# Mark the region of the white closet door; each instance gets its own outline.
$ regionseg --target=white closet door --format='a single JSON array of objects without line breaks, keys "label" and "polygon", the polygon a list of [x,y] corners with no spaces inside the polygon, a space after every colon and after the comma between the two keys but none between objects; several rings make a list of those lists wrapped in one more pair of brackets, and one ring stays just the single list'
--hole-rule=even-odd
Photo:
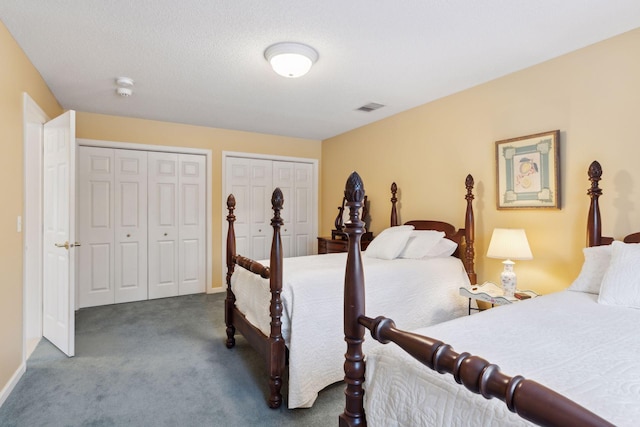
[{"label": "white closet door", "polygon": [[115,149],[114,153],[115,167],[114,191],[115,233],[115,272],[114,277],[115,303],[146,300],[148,296],[147,275],[147,152],[141,151]]},{"label": "white closet door", "polygon": [[113,200],[114,158],[113,149],[80,146],[79,151],[79,229],[82,246],[78,248],[79,258],[78,304],[80,308],[110,304],[114,304],[114,245]]},{"label": "white closet door", "polygon": [[206,197],[205,188],[206,168],[205,157],[201,155],[195,155],[179,154],[179,161],[179,287],[179,295],[205,292],[206,270],[205,248],[206,244],[205,209]]},{"label": "white closet door", "polygon": [[281,229],[281,234],[284,257],[296,256],[296,246],[294,240],[295,218],[295,211],[293,203],[294,199],[295,189],[294,175],[295,163],[282,161],[273,161],[273,185],[274,189],[277,187],[281,189],[284,199],[283,208],[281,214],[284,223]]},{"label": "white closet door", "polygon": [[257,260],[269,259],[272,233],[270,223],[273,213],[271,209],[272,179],[272,161],[268,160],[228,157],[225,168],[226,172],[226,195],[233,193],[236,199],[236,207],[235,211],[236,221],[234,225],[236,236],[236,253]]},{"label": "white closet door", "polygon": [[148,152],[148,240],[149,244],[148,259],[148,266],[149,299],[160,298],[178,295],[179,290],[178,283],[178,161],[178,155],[172,153]]},{"label": "white closet door", "polygon": [[292,256],[305,256],[313,253],[313,246],[315,242],[313,226],[313,210],[315,205],[313,202],[313,165],[309,163],[295,163],[294,170],[295,193],[291,201],[294,212],[293,218],[294,224],[294,233],[295,251]]},{"label": "white closet door", "polygon": [[269,259],[270,255],[271,242],[273,233],[270,223],[273,216],[273,212],[271,208],[271,196],[273,191],[272,180],[272,162],[267,160],[253,159],[251,166],[250,220],[251,234],[252,259],[257,260],[264,260]]}]

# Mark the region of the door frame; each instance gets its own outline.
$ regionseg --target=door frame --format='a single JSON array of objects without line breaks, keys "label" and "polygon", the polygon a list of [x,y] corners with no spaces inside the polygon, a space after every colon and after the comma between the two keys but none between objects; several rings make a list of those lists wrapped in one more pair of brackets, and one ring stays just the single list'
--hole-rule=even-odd
[{"label": "door frame", "polygon": [[[145,151],[162,152],[184,154],[190,154],[205,155],[206,173],[205,193],[206,199],[206,221],[205,225],[206,243],[206,282],[205,293],[213,293],[217,292],[217,288],[212,288],[212,230],[212,182],[213,178],[212,163],[212,151],[208,149],[204,149],[172,146],[150,145],[137,143],[100,140],[77,138],[77,145],[84,146]],[[78,291],[78,286],[76,286],[76,295]],[[76,275],[78,278],[79,271]],[[79,236],[80,240],[83,237]]]},{"label": "door frame", "polygon": [[[296,157],[241,152],[222,151],[222,183],[221,190],[222,198],[221,202],[222,212],[221,218],[222,226],[221,246],[222,284],[220,292],[226,290],[226,235],[228,226],[226,218],[228,214],[226,203],[228,194],[224,194],[227,187],[226,176],[226,166],[227,158],[232,157],[293,162],[300,163],[308,163],[312,164],[313,190],[313,209],[312,222],[313,238],[317,237],[318,229],[319,188],[319,171],[318,167],[319,159]],[[313,245],[313,253],[317,253],[317,245]]]},{"label": "door frame", "polygon": [[[43,208],[42,204],[43,186],[42,178],[43,156],[43,125],[51,119],[27,93],[23,91],[23,178],[25,183],[23,201],[23,290],[23,350],[22,359],[25,363],[34,348],[29,340],[42,338],[42,278],[43,261],[42,257],[43,243]],[[34,281],[26,280],[35,271]],[[30,330],[35,330],[36,334],[32,338]],[[38,126],[37,133],[32,125]]]}]

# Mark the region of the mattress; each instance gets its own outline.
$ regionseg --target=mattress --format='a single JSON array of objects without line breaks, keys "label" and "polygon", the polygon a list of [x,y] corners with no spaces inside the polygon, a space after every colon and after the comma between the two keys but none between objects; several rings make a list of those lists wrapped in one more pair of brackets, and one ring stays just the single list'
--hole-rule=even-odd
[{"label": "mattress", "polygon": [[[468,352],[498,365],[505,374],[513,376],[518,374],[542,384],[564,395],[618,426],[636,426],[640,420],[640,342],[636,328],[640,321],[640,310],[597,304],[597,295],[580,292],[565,291],[499,307],[477,314],[413,331],[449,343],[457,353]],[[420,364],[393,344],[377,344],[367,355],[365,404],[368,426],[509,426],[532,425],[507,409],[506,405],[497,399],[487,400],[456,383],[450,375],[439,374]],[[398,328],[405,329],[398,321]]]},{"label": "mattress", "polygon": [[[284,340],[289,350],[288,408],[310,407],[323,388],[344,378],[343,364],[346,347],[343,332],[343,302],[346,253],[284,258],[282,299],[283,305],[282,327]],[[417,328],[456,318],[466,314],[468,300],[459,295],[459,287],[468,285],[469,281],[461,261],[453,257],[423,259],[419,260],[405,259],[384,260],[363,256],[366,293],[366,314],[374,317],[381,314],[394,315],[398,321],[410,328]],[[236,306],[248,319],[266,335],[270,332],[269,302],[271,297],[268,281],[241,268],[236,268],[230,282],[236,298]],[[260,262],[268,266],[267,261]]]}]

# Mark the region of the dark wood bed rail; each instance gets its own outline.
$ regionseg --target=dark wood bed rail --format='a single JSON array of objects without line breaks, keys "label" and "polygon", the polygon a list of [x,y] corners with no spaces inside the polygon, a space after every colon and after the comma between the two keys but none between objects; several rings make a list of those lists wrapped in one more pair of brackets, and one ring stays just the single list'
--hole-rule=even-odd
[{"label": "dark wood bed rail", "polygon": [[500,372],[498,367],[480,358],[466,353],[458,354],[448,345],[434,339],[396,329],[392,320],[380,316],[375,320],[365,316],[365,300],[364,275],[360,245],[360,239],[363,232],[363,223],[358,216],[365,192],[361,177],[355,172],[347,180],[345,194],[350,219],[346,225],[345,230],[349,237],[345,276],[344,301],[344,331],[347,348],[344,365],[345,375],[345,408],[339,419],[339,426],[366,426],[366,419],[363,406],[365,362],[362,347],[365,326],[371,331],[373,338],[385,343],[393,341],[419,361],[440,373],[452,373],[456,381],[464,385],[470,390],[487,398],[496,397],[504,401],[510,409],[529,421],[546,426],[580,425],[585,426],[611,426],[611,424],[566,398],[531,380],[527,380],[520,376],[510,377]]},{"label": "dark wood bed rail", "polygon": [[520,376],[511,377],[501,372],[497,366],[477,356],[455,352],[451,346],[435,339],[396,329],[394,321],[381,316],[375,319],[360,316],[359,323],[369,329],[373,338],[384,344],[394,342],[422,364],[441,374],[452,374],[456,382],[463,385],[469,390],[488,399],[497,398],[506,403],[509,410],[534,423],[543,426],[614,426],[608,422],[567,398],[536,382]]}]

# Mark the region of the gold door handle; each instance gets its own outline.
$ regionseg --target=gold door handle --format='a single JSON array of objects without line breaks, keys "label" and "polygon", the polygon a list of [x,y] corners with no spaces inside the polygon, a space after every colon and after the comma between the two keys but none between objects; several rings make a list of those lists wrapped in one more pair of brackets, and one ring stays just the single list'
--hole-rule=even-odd
[{"label": "gold door handle", "polygon": [[67,241],[63,244],[55,243],[55,246],[58,247],[63,247],[67,250],[69,250],[70,246],[68,241]]}]

